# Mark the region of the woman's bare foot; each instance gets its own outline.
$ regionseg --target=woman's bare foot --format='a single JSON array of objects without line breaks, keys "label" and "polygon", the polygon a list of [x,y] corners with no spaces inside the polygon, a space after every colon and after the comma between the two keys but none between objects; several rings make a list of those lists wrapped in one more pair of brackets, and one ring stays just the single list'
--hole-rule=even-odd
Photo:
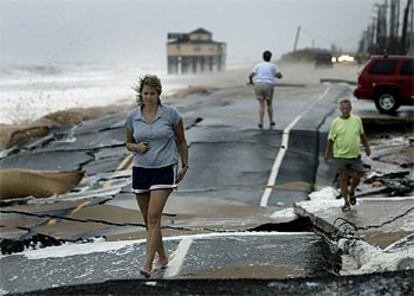
[{"label": "woman's bare foot", "polygon": [[139,269],[139,273],[146,278],[149,278],[151,275],[151,270],[147,269],[143,267],[142,267],[140,268]]},{"label": "woman's bare foot", "polygon": [[164,259],[158,259],[157,263],[155,265],[154,271],[158,271],[162,270],[166,268],[168,264],[168,259],[166,258]]}]

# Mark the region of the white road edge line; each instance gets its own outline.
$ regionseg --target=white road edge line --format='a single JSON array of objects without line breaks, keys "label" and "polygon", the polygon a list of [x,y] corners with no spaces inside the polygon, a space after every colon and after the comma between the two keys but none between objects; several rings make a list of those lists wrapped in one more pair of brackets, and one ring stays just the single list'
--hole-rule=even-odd
[{"label": "white road edge line", "polygon": [[176,252],[174,253],[173,258],[168,265],[163,278],[167,278],[176,276],[180,271],[185,258],[188,251],[194,239],[190,238],[183,238],[177,248]]},{"label": "white road edge line", "polygon": [[272,170],[268,180],[267,185],[261,197],[260,206],[265,207],[267,206],[271,194],[279,172],[280,166],[283,160],[285,154],[288,148],[289,136],[290,131],[293,127],[302,117],[305,114],[313,107],[313,105],[324,98],[330,89],[330,85],[321,96],[292,121],[283,131],[282,143],[280,147],[274,163],[272,167]]}]

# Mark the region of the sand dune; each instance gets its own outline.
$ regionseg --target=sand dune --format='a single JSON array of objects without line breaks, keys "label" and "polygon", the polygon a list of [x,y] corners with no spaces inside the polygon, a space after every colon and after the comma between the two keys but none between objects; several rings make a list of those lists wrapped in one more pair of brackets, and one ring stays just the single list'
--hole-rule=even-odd
[{"label": "sand dune", "polygon": [[85,173],[80,171],[65,172],[43,171],[39,171],[23,169],[4,169],[0,171],[0,200],[33,196],[38,198],[47,197],[57,194],[61,194],[69,191],[79,184]]}]

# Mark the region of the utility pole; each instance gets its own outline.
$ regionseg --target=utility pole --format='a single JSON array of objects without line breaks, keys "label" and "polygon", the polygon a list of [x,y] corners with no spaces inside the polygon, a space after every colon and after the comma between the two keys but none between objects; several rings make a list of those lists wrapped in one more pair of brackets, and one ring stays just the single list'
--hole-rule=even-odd
[{"label": "utility pole", "polygon": [[389,28],[389,53],[394,54],[398,53],[398,39],[399,35],[398,32],[399,20],[400,0],[391,0],[390,7]]},{"label": "utility pole", "polygon": [[377,31],[377,27],[376,22],[377,24],[377,19],[376,17],[372,17],[372,22],[370,26],[369,27],[369,50],[368,50],[370,54],[376,53],[377,51],[378,44],[373,43],[378,39],[377,38],[378,33]]},{"label": "utility pole", "polygon": [[[405,54],[408,52],[407,47],[407,39],[408,23],[408,19],[410,15],[410,11],[412,15],[413,14],[412,9],[412,0],[408,0],[404,11],[404,15],[402,31],[401,45],[400,52],[401,50],[401,54]],[[410,42],[413,38],[413,34],[411,30]]]},{"label": "utility pole", "polygon": [[377,49],[376,53],[383,53],[384,50],[386,50],[387,46],[387,0],[385,0],[385,4],[378,4],[374,5],[378,8],[377,16],[376,41],[378,45],[378,49]]},{"label": "utility pole", "polygon": [[407,54],[412,55],[414,55],[414,6],[413,2],[411,5],[411,28],[410,33],[411,31],[410,38],[410,44],[409,49],[407,53]]},{"label": "utility pole", "polygon": [[293,50],[293,52],[295,52],[297,48],[298,41],[301,28],[301,26],[298,26],[297,29],[295,40]]},{"label": "utility pole", "polygon": [[362,36],[359,42],[358,47],[358,53],[361,53],[366,52],[367,36],[367,31],[365,31],[367,30],[363,31]]}]

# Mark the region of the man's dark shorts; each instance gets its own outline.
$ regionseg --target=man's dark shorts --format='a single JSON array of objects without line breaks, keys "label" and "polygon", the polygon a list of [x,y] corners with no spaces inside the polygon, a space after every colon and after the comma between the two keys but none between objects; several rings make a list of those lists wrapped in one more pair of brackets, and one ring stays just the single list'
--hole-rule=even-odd
[{"label": "man's dark shorts", "polygon": [[176,165],[170,165],[170,166],[158,168],[149,168],[133,167],[132,178],[132,191],[137,194],[141,194],[146,193],[152,190],[163,189],[174,189],[177,187],[175,182],[176,176]]},{"label": "man's dark shorts", "polygon": [[361,159],[361,155],[356,158],[349,159],[343,158],[334,158],[334,166],[335,170],[337,173],[348,172],[357,172],[362,173],[363,171],[363,167]]}]

